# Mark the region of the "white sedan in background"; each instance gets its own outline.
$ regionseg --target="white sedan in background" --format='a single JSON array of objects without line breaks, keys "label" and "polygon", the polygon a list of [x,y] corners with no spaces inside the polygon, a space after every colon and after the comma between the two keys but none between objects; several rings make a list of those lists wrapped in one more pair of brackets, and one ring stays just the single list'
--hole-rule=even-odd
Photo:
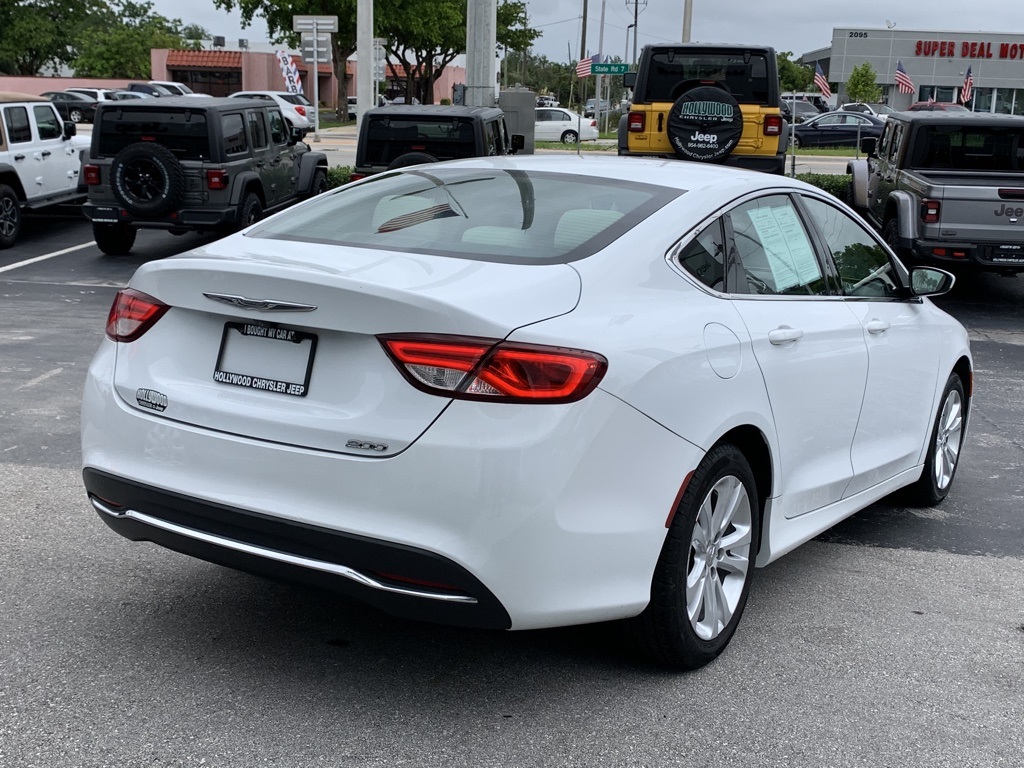
[{"label": "white sedan in background", "polygon": [[553,141],[568,144],[575,144],[577,140],[585,141],[595,140],[599,138],[599,133],[596,120],[592,118],[585,118],[578,114],[562,108],[545,107],[536,109],[535,136],[535,141]]},{"label": "white sedan in background", "polygon": [[933,268],[905,269],[878,235],[837,199],[796,179],[689,162],[554,155],[451,161],[380,174],[308,201],[237,234],[171,258],[144,263],[113,302],[104,340],[89,369],[82,411],[83,477],[90,501],[104,522],[120,534],[242,570],[333,588],[397,615],[474,627],[528,629],[628,618],[654,660],[677,669],[706,665],[726,647],[741,617],[755,570],[896,490],[911,504],[936,505],[951,489],[967,427],[973,371],[966,330],[927,298],[950,289],[953,275]]},{"label": "white sedan in background", "polygon": [[281,108],[282,113],[292,126],[308,131],[313,129],[315,122],[315,109],[311,103],[304,95],[285,91],[254,91],[250,90],[230,94],[230,98],[245,98],[272,101]]}]

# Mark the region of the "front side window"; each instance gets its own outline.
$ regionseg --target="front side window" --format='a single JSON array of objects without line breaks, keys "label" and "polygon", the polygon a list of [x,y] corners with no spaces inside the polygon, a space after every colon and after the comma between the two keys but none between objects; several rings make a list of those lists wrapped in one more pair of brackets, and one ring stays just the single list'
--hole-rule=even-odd
[{"label": "front side window", "polygon": [[287,142],[289,138],[289,132],[282,115],[280,111],[275,109],[268,112],[270,126],[271,138],[275,144],[283,144]]},{"label": "front side window", "polygon": [[816,198],[802,197],[811,218],[826,241],[845,295],[863,297],[896,298],[899,290],[894,268],[884,247],[858,223],[843,211]]},{"label": "front side window", "polygon": [[27,108],[23,107],[10,107],[4,110],[4,117],[9,140],[11,144],[20,143],[31,141],[32,137]]},{"label": "front side window", "polygon": [[[784,195],[772,195],[744,203],[727,214],[732,233],[734,251],[746,281],[745,292],[763,295],[824,295],[829,291],[810,238],[790,198]],[[742,287],[730,286],[730,293],[736,288],[742,293]]]},{"label": "front side window", "polygon": [[62,130],[58,116],[52,107],[44,105],[33,106],[33,110],[40,139],[52,139],[61,138],[62,134]]}]

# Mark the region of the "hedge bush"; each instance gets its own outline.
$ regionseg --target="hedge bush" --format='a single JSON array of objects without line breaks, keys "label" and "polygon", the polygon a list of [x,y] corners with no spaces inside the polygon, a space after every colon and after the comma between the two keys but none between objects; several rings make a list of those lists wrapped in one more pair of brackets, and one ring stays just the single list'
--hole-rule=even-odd
[{"label": "hedge bush", "polygon": [[328,188],[331,189],[347,184],[351,179],[352,167],[346,166],[341,167],[332,167],[328,168]]},{"label": "hedge bush", "polygon": [[797,179],[817,187],[833,195],[841,200],[848,202],[847,198],[849,185],[852,179],[851,175],[847,174],[832,174],[805,173],[795,175]]}]

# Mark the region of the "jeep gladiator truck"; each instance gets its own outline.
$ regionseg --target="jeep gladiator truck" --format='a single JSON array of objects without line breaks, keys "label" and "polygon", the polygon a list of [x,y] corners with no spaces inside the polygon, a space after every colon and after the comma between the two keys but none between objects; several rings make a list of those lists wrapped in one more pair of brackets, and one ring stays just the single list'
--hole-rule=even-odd
[{"label": "jeep gladiator truck", "polygon": [[1024,117],[958,112],[907,112],[890,115],[880,139],[863,139],[862,149],[867,157],[849,162],[847,171],[852,177],[849,202],[881,231],[885,239],[901,257],[942,266],[1012,274],[1024,271]]}]

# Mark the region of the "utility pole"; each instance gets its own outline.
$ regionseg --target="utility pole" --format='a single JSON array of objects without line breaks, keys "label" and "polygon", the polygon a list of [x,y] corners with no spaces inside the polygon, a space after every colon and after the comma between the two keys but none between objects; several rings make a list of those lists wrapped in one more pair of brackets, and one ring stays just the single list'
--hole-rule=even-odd
[{"label": "utility pole", "polygon": [[684,10],[682,36],[682,42],[691,42],[692,11],[692,0],[684,0]]},{"label": "utility pole", "polygon": [[588,0],[583,0],[582,17],[582,27],[580,53],[579,60],[586,58],[586,41],[588,17]]},{"label": "utility pole", "polygon": [[[364,114],[367,110],[377,106],[377,97],[375,88],[373,0],[358,0],[357,11],[357,58],[358,66],[356,75],[357,111],[357,130],[361,124]],[[344,73],[344,62],[342,62],[342,70]]]},{"label": "utility pole", "polygon": [[497,0],[467,0],[467,30],[466,35],[467,69],[466,106],[494,107],[497,76],[495,63],[497,12]]},{"label": "utility pole", "polygon": [[[638,17],[641,6],[646,10],[647,4],[647,0],[632,0],[634,14],[634,21],[627,29],[627,37],[630,26],[633,30],[633,55],[632,62],[635,67],[638,53]],[[627,9],[630,3],[630,0],[626,0]]]},{"label": "utility pole", "polygon": [[[603,75],[597,74],[595,80],[595,118],[599,126],[601,125],[602,113],[603,87]],[[603,57],[604,44],[605,13],[607,0],[602,0],[600,25],[599,32],[599,49],[598,54]]]}]

